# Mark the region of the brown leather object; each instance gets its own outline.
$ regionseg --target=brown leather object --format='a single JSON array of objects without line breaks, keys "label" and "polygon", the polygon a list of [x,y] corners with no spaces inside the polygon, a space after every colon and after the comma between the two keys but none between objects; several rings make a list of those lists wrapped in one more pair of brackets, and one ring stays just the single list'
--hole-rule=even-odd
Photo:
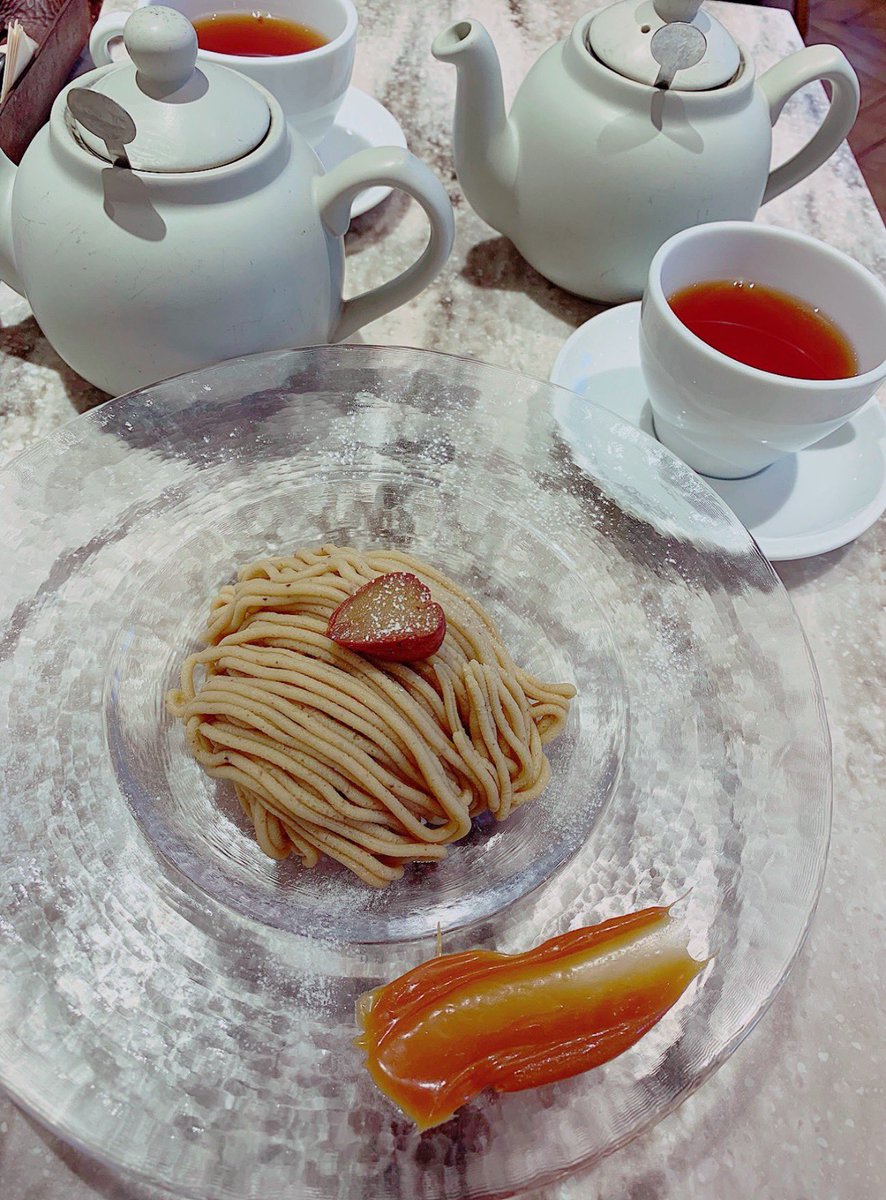
[{"label": "brown leather object", "polygon": [[0,147],[13,162],[19,163],[33,137],[47,120],[54,99],[68,80],[72,69],[86,44],[97,10],[88,0],[0,0],[0,20],[4,29],[15,19],[20,19],[27,33],[39,43],[35,56],[0,108]]}]

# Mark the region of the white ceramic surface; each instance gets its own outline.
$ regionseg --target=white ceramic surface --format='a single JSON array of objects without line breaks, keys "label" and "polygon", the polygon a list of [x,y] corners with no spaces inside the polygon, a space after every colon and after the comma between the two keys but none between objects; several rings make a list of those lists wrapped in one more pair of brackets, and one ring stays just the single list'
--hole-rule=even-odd
[{"label": "white ceramic surface", "polygon": [[[182,172],[208,169],[236,161],[256,148],[268,133],[271,115],[265,96],[242,75],[212,63],[203,63],[196,72],[197,38],[193,25],[181,14],[168,7],[146,6],[133,13],[126,21],[124,41],[126,56],[123,62],[93,78],[90,91],[111,98],[134,123],[134,137],[125,141],[125,152],[130,166],[137,171]],[[95,131],[78,124],[78,135],[94,153],[113,162],[119,154],[119,146],[112,153]]]},{"label": "white ceramic surface", "polygon": [[[406,149],[406,138],[396,118],[376,99],[355,87],[350,87],[336,117],[334,125],[315,149],[324,167],[328,171],[361,150],[374,147],[395,146]],[[379,186],[360,192],[351,205],[351,219],[361,216],[374,208],[389,196],[392,190],[391,186]]]},{"label": "white ceramic surface", "polygon": [[[733,510],[771,561],[800,559],[822,554],[851,542],[877,521],[886,508],[886,416],[875,398],[837,432],[796,455],[790,455],[751,478],[735,480],[706,479],[710,486]],[[578,328],[561,349],[548,378],[620,416],[655,437],[652,411],[639,361],[638,344],[640,304],[636,302],[607,310]],[[590,428],[575,411],[565,406],[556,414],[570,444],[580,452]]]},{"label": "white ceramic surface", "polygon": [[[239,81],[264,100],[271,117],[268,133],[254,150],[217,168],[166,173],[115,168],[77,141],[67,118],[67,93],[70,87],[93,88],[118,75],[134,76],[130,86],[150,88],[167,65],[160,54],[148,79],[129,62],[96,69],[58,95],[49,122],[31,143],[19,168],[0,156],[0,184],[9,201],[6,229],[0,225],[0,276],[28,299],[43,331],[61,357],[94,385],[114,395],[235,356],[340,340],[419,293],[446,263],[454,238],[452,207],[436,175],[400,147],[363,150],[327,172],[303,138],[289,127],[273,95],[240,77]],[[354,199],[373,185],[400,187],[417,200],[430,220],[431,238],[417,260],[388,282],[343,301],[344,242]],[[196,45],[190,46],[192,75],[159,103],[179,126],[195,96],[203,122],[212,122],[212,78],[207,95],[193,88]],[[91,283],[87,304],[83,294],[84,277]],[[237,77],[217,66],[219,79]],[[133,18],[152,20],[146,8]]]},{"label": "white ceramic surface", "polygon": [[668,24],[691,25],[694,32],[683,29],[668,32],[678,35],[666,41],[667,48],[679,48],[673,63],[686,62],[675,74],[670,86],[680,90],[704,90],[728,83],[740,67],[740,53],[735,41],[726,29],[701,7],[701,0],[621,0],[598,14],[589,30],[589,45],[598,59],[625,77],[651,85],[658,81],[662,68],[661,39],[655,39],[658,32]]},{"label": "white ceramic surface", "polygon": [[[546,278],[572,292],[609,303],[639,297],[655,250],[672,234],[702,221],[752,219],[759,206],[809,174],[832,154],[851,127],[858,110],[858,80],[843,54],[834,47],[813,46],[785,59],[756,82],[753,61],[741,46],[741,66],[733,81],[705,92],[659,91],[610,70],[586,48],[597,18],[587,15],[579,19],[569,36],[542,56],[527,75],[506,118],[499,61],[488,33],[477,21],[462,20],[443,31],[432,44],[435,58],[456,65],[458,81],[454,128],[455,165],[465,195],[481,217],[512,240],[522,255]],[[835,96],[824,122],[807,146],[770,175],[772,128],[790,95],[814,79],[829,79]]]},{"label": "white ceramic surface", "polygon": [[[269,56],[240,56],[201,50],[199,56],[202,61],[225,66],[238,71],[271,92],[279,101],[288,121],[312,145],[317,145],[330,130],[350,84],[356,47],[358,19],[352,0],[274,0],[274,14],[315,30],[328,39],[325,45],[300,54]],[[90,35],[89,50],[96,66],[108,65],[116,56],[111,44],[122,36],[128,13],[110,12],[99,17]],[[169,6],[192,20],[218,13],[252,11],[252,7],[236,0],[170,0]]]},{"label": "white ceramic surface", "polygon": [[[796,453],[830,435],[864,406],[886,377],[886,287],[856,261],[824,243],[797,232],[739,222],[715,222],[680,232],[661,247],[651,265],[641,311],[639,353],[660,441],[700,473],[717,478],[738,479],[756,474],[786,454]],[[857,373],[842,379],[800,379],[754,369],[718,351],[697,336],[674,314],[667,297],[699,281],[742,279],[781,290],[825,312],[850,339],[857,358]]]}]

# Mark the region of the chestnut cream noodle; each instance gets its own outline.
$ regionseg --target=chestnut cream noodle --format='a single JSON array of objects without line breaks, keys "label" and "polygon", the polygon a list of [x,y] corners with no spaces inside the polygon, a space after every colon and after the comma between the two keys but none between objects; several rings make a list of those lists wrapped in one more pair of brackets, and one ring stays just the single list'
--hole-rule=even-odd
[{"label": "chestnut cream noodle", "polygon": [[[306,867],[314,867],[324,855],[343,864],[368,885],[382,887],[402,875],[405,862],[443,859],[449,846],[470,832],[472,818],[486,810],[501,822],[517,807],[538,797],[549,781],[550,767],[543,748],[563,730],[573,686],[543,682],[514,664],[491,618],[477,602],[442,573],[404,553],[392,550],[361,551],[329,545],[288,557],[263,559],[241,569],[236,583],[224,587],[212,603],[204,649],[184,661],[180,688],[168,693],[168,710],[183,722],[190,750],[209,775],[231,781],[263,851],[275,860],[297,853]],[[343,648],[326,637],[327,621],[336,607],[363,585],[384,573],[410,571],[426,584],[446,615],[447,632],[439,651],[413,663],[384,662]]]}]

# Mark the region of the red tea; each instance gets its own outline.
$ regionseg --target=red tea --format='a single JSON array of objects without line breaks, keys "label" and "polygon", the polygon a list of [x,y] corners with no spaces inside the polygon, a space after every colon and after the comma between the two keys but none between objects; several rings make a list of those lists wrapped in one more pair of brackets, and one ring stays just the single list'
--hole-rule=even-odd
[{"label": "red tea", "polygon": [[683,324],[711,347],[742,363],[772,374],[808,380],[843,379],[857,374],[858,368],[855,352],[843,331],[816,307],[780,290],[745,280],[717,280],[702,282],[680,289],[668,297],[670,307]]},{"label": "red tea", "polygon": [[221,12],[198,18],[193,21],[197,36],[198,45],[202,50],[231,55],[261,57],[300,54],[326,45],[328,40],[314,29],[268,13],[250,12]]}]

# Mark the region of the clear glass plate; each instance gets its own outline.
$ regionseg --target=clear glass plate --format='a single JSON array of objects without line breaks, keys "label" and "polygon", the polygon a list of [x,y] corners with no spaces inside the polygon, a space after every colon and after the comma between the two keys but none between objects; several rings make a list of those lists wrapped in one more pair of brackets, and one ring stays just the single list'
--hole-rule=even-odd
[{"label": "clear glass plate", "polygon": [[[726,1058],[766,1008],[799,950],[822,882],[830,820],[830,751],[821,698],[805,639],[779,582],[740,524],[699,477],[642,433],[560,389],[495,368],[426,352],[353,346],[273,354],[228,363],[103,405],[36,446],[0,473],[3,554],[0,713],[8,729],[0,811],[0,1080],[23,1105],[62,1136],[140,1177],[192,1197],[409,1200],[507,1195],[551,1179],[613,1150],[670,1109]],[[242,561],[322,540],[405,547],[453,574],[492,610],[516,658],[540,674],[574,681],[580,690],[566,734],[553,748],[550,793],[498,829],[480,830],[436,869],[415,869],[387,892],[370,892],[337,870],[264,862],[223,787],[216,788],[186,756],[180,732],[164,713],[163,695],[203,625],[208,600]],[[445,1126],[420,1135],[372,1086],[351,1041],[356,997],[430,955],[438,921],[448,950],[477,945],[519,951],[561,931],[646,905],[678,900],[696,956],[717,955],[680,1003],[639,1045],[604,1067],[549,1088],[476,1100]],[[570,449],[551,413],[579,406],[583,453]]]}]

